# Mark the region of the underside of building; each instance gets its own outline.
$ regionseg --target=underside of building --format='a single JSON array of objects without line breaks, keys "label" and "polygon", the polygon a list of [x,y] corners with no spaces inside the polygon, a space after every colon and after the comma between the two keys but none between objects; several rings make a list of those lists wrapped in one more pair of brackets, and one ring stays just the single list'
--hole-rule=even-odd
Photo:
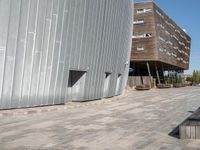
[{"label": "underside of building", "polygon": [[99,99],[106,97],[110,97],[121,94],[126,84],[128,74],[131,46],[132,25],[133,15],[132,0],[38,0],[1,0],[0,3],[0,109],[4,109],[28,107],[49,105],[62,104],[69,101],[85,101]]},{"label": "underside of building", "polygon": [[150,76],[155,79],[156,79],[156,83],[164,83],[166,77],[171,77],[177,80],[178,76],[182,74],[184,70],[181,68],[168,64],[162,62],[154,61],[138,61],[140,62],[133,61],[135,62],[131,62],[130,67],[131,65],[132,71],[129,72],[129,76]]}]

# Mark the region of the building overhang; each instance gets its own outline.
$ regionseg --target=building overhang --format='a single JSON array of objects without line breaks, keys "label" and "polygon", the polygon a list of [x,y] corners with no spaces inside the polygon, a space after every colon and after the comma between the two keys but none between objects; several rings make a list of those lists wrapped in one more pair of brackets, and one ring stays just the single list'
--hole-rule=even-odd
[{"label": "building overhang", "polygon": [[130,60],[131,64],[131,65],[136,64],[142,65],[140,66],[146,65],[147,61],[149,63],[150,67],[155,67],[155,65],[159,68],[163,69],[164,70],[186,70],[189,68],[186,68],[176,65],[168,63],[158,60],[148,60],[150,59],[146,60],[142,59],[143,60],[136,59],[138,60],[134,59],[132,59]]}]

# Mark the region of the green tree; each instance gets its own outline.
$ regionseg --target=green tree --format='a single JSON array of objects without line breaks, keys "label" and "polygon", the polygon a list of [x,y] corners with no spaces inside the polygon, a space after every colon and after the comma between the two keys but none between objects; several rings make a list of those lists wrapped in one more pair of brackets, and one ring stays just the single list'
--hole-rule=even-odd
[{"label": "green tree", "polygon": [[200,81],[200,71],[198,69],[197,74],[197,82],[199,85]]},{"label": "green tree", "polygon": [[186,81],[191,82],[193,82],[193,77],[188,77],[187,76]]},{"label": "green tree", "polygon": [[194,70],[193,73],[193,77],[192,75],[193,81],[193,83],[199,84],[200,82],[200,71],[198,70]]},{"label": "green tree", "polygon": [[196,74],[196,70],[194,70],[193,73],[193,83],[196,83],[197,78]]}]

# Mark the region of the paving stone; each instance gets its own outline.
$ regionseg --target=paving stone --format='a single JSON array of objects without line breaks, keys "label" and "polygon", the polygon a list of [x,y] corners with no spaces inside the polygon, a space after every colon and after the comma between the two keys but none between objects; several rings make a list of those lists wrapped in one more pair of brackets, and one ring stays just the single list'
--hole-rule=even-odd
[{"label": "paving stone", "polygon": [[40,107],[27,109],[7,111],[0,111],[0,150],[9,149],[14,149],[27,150],[25,149],[58,150],[66,149],[75,150],[79,149],[82,150],[134,150],[199,150],[200,146],[200,140],[181,140],[177,138],[175,130],[176,127],[192,113],[189,112],[196,110],[200,105],[200,87],[183,87],[185,88],[169,89],[154,89],[142,92],[128,89],[124,95],[117,97],[90,102],[82,103],[69,103],[63,106]]}]

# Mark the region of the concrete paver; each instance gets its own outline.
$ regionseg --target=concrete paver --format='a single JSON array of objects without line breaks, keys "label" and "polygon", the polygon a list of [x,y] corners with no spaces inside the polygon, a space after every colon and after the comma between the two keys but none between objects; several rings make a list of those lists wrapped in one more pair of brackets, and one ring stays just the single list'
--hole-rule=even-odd
[{"label": "concrete paver", "polygon": [[[0,118],[0,149],[17,149],[21,150],[30,149],[65,149],[74,150],[78,149],[82,150],[86,149],[95,150],[143,150],[196,150],[200,149],[200,140],[181,140],[169,134],[185,119],[191,114],[190,111],[193,111],[200,107],[200,87],[184,87],[186,88],[170,89],[155,89],[148,91],[138,91],[130,90],[126,91],[126,94],[117,99],[113,98],[107,100],[100,100],[96,102],[78,103],[73,104],[80,106],[68,109],[59,109],[55,111],[33,114],[24,115],[6,116]],[[60,108],[64,106],[56,106]]]}]

